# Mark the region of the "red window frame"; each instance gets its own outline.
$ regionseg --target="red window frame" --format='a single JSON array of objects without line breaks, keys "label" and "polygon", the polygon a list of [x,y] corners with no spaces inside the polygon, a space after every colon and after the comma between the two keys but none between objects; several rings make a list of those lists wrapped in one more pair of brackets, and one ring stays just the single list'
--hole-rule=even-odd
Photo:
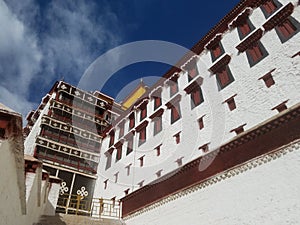
[{"label": "red window frame", "polygon": [[270,15],[277,10],[278,7],[277,6],[274,2],[273,0],[269,0],[267,1],[262,5],[261,6],[263,9],[266,15],[268,16]]},{"label": "red window frame", "polygon": [[133,150],[133,136],[130,136],[127,141],[127,148],[126,155],[130,154]]},{"label": "red window frame", "polygon": [[281,33],[283,37],[287,39],[292,36],[292,35],[296,33],[297,29],[297,27],[289,20],[291,19],[286,19],[286,20],[281,23],[281,24],[277,26],[279,32]]},{"label": "red window frame", "polygon": [[140,121],[141,121],[146,118],[147,114],[147,106],[146,105],[144,106],[140,109]]},{"label": "red window frame", "polygon": [[189,69],[188,72],[188,81],[190,81],[194,79],[199,73],[197,66],[195,64],[195,66]]},{"label": "red window frame", "polygon": [[119,124],[119,139],[124,136],[124,122],[123,122]]},{"label": "red window frame", "polygon": [[135,124],[135,120],[134,113],[131,113],[129,116],[129,130],[133,128],[134,128]]},{"label": "red window frame", "polygon": [[146,129],[147,127],[146,126],[142,128],[141,129],[139,132],[139,143],[138,144],[139,146],[146,142]]},{"label": "red window frame", "polygon": [[194,88],[190,94],[191,96],[191,107],[192,109],[199,105],[204,101],[202,91],[200,86],[198,86]]},{"label": "red window frame", "polygon": [[106,170],[111,167],[112,157],[113,150],[109,149],[111,150],[109,150],[105,153],[106,157],[106,167],[105,168]]},{"label": "red window frame", "polygon": [[154,135],[158,134],[161,130],[162,132],[162,116],[160,116],[162,115],[158,116],[153,119],[154,125]]},{"label": "red window frame", "polygon": [[180,102],[179,101],[174,103],[173,103],[171,107],[171,124],[175,123],[175,122],[181,118]]},{"label": "red window frame", "polygon": [[178,83],[176,79],[175,81],[171,81],[170,86],[170,96],[172,96],[178,92]]},{"label": "red window frame", "polygon": [[153,97],[154,99],[154,110],[155,110],[162,105],[161,97],[159,96],[155,96]]},{"label": "red window frame", "polygon": [[109,143],[109,147],[111,147],[114,143],[115,136],[115,132],[112,132],[109,134],[110,138]]},{"label": "red window frame", "polygon": [[228,66],[227,64],[226,66],[222,68],[217,72],[216,73],[216,77],[218,84],[220,88],[221,89],[225,88],[228,85],[234,81],[234,79]]},{"label": "red window frame", "polygon": [[124,145],[121,144],[119,145],[118,145],[116,149],[117,149],[116,156],[116,161],[119,161],[122,157],[122,146]]}]

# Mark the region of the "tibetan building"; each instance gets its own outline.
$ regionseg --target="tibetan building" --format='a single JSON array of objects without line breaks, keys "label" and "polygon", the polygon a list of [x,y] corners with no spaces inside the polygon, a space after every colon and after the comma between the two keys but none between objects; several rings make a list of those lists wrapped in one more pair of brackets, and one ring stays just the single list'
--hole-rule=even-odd
[{"label": "tibetan building", "polygon": [[[43,161],[48,171],[62,179],[61,194],[83,195],[121,201],[124,222],[129,225],[152,224],[158,225],[169,224],[296,224],[300,219],[299,215],[300,205],[299,197],[300,123],[300,41],[300,9],[298,0],[243,0],[214,27],[175,65],[150,88],[139,87],[118,107],[111,109],[114,100],[96,91],[97,95],[85,92],[63,82],[58,82],[44,99],[37,110],[28,114],[27,136],[25,144],[26,152]],[[68,197],[63,209],[67,209],[72,197]],[[111,117],[115,117],[114,124],[111,123]]]},{"label": "tibetan building", "polygon": [[99,161],[101,141],[101,132],[106,129],[117,115],[117,104],[114,105],[116,109],[112,112],[113,99],[105,95],[98,92],[92,93],[86,92],[64,82],[56,82],[48,94],[43,98],[41,103],[36,110],[29,113],[27,117],[28,122],[23,132],[27,135],[25,142],[25,153],[32,155],[43,162],[43,168],[48,171],[52,175],[59,177],[63,180],[60,191],[60,198],[58,202],[58,211],[66,211],[72,203],[72,198],[76,198],[77,194],[86,198],[93,194],[95,182],[97,177],[97,169]]}]

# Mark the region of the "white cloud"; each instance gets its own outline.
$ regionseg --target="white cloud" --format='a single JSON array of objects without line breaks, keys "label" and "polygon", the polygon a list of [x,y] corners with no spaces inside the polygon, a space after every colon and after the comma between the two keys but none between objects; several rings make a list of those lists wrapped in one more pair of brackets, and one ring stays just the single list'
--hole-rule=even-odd
[{"label": "white cloud", "polygon": [[[101,9],[94,3],[90,1],[89,2],[66,0],[65,1],[55,0],[48,2],[46,6],[40,7],[35,0],[12,0],[5,2],[0,0],[0,25],[1,29],[0,36],[0,101],[7,105],[11,108],[21,113],[25,116],[33,105],[39,104],[40,100],[52,86],[54,80],[59,79],[64,76],[65,80],[71,82],[76,83],[90,63],[105,50],[116,45],[119,41],[119,36],[117,30],[118,22],[117,17],[106,4],[101,5]],[[30,101],[30,97],[38,95],[34,102]],[[44,93],[33,93],[33,88]]]}]

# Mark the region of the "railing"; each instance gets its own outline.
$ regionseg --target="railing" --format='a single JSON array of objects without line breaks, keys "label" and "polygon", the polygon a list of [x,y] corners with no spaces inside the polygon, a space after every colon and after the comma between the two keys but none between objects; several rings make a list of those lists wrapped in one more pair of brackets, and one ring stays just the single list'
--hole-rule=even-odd
[{"label": "railing", "polygon": [[56,212],[61,213],[70,214],[83,215],[101,219],[102,218],[121,219],[121,205],[120,201],[115,200],[111,200],[99,198],[92,198],[84,197],[80,195],[74,195],[64,194],[59,197],[57,205]]}]

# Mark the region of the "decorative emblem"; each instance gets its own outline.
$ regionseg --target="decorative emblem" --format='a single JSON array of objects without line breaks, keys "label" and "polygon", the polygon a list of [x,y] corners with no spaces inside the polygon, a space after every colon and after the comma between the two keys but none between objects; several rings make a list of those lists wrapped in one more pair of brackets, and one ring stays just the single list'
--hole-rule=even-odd
[{"label": "decorative emblem", "polygon": [[100,106],[103,107],[106,105],[102,102],[100,102]]},{"label": "decorative emblem", "polygon": [[61,89],[65,90],[66,89],[68,88],[63,84],[61,87]]},{"label": "decorative emblem", "polygon": [[48,121],[44,118],[42,118],[42,122],[44,123]]},{"label": "decorative emblem", "polygon": [[40,144],[44,144],[44,141],[40,140],[39,141]]},{"label": "decorative emblem", "polygon": [[68,150],[68,149],[64,147],[63,150],[63,151],[67,152]]},{"label": "decorative emblem", "polygon": [[66,130],[68,129],[68,126],[66,126],[62,127]]},{"label": "decorative emblem", "polygon": [[90,101],[94,100],[93,99],[90,95],[87,99]]},{"label": "decorative emblem", "polygon": [[77,195],[81,196],[82,198],[80,199],[84,199],[83,198],[88,196],[88,191],[86,191],[86,189],[83,185],[80,190],[77,190]]},{"label": "decorative emblem", "polygon": [[68,192],[69,190],[70,189],[66,186],[66,182],[62,182],[61,184],[60,191],[60,195],[62,195]]},{"label": "decorative emblem", "polygon": [[59,125],[57,123],[53,123],[53,126],[57,127]]},{"label": "decorative emblem", "polygon": [[57,146],[54,144],[53,144],[50,146],[54,149],[56,149]]},{"label": "decorative emblem", "polygon": [[69,113],[71,110],[70,108],[66,108],[66,109]]},{"label": "decorative emblem", "polygon": [[78,91],[76,91],[74,92],[76,96],[80,96],[80,92]]}]

